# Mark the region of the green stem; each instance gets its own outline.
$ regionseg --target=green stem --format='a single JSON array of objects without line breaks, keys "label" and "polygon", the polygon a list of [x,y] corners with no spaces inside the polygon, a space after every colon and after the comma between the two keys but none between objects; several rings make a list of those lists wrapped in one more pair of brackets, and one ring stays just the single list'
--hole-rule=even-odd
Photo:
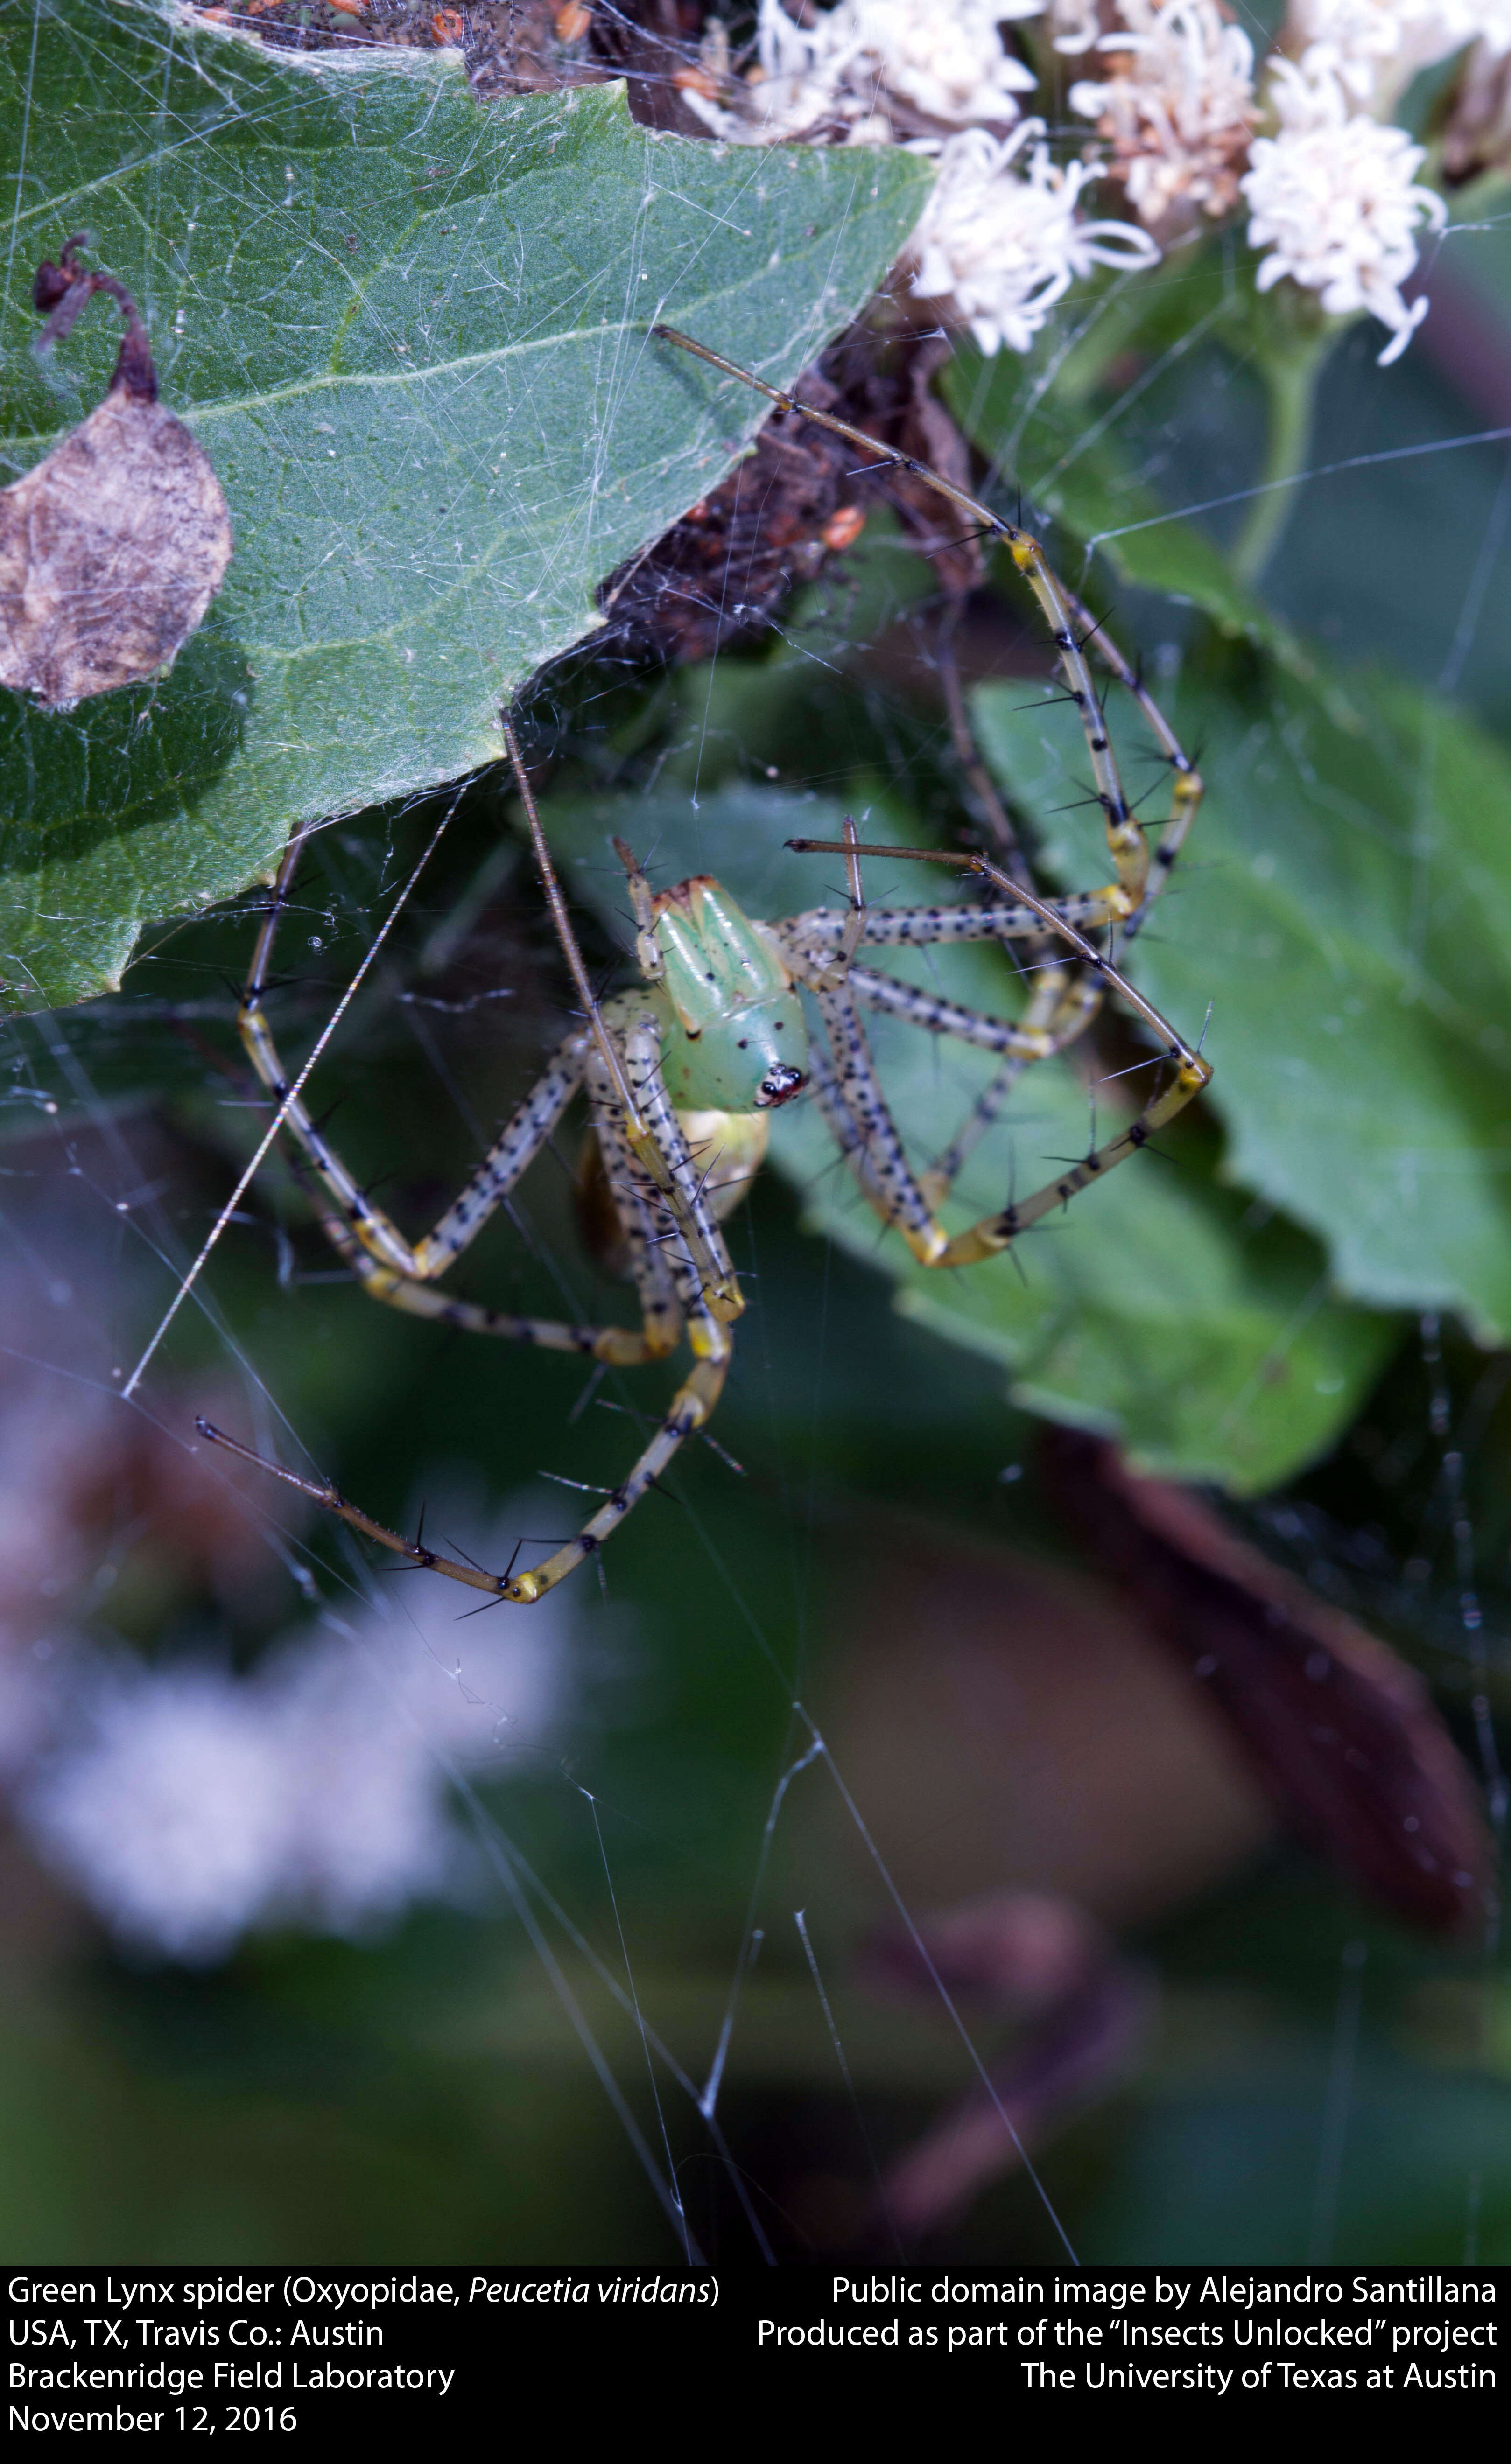
[{"label": "green stem", "polygon": [[1266,355],[1261,367],[1267,397],[1268,424],[1265,455],[1260,474],[1260,492],[1255,495],[1228,561],[1236,579],[1249,587],[1257,585],[1296,505],[1311,442],[1316,387],[1326,348],[1326,338],[1317,334],[1291,350]]}]

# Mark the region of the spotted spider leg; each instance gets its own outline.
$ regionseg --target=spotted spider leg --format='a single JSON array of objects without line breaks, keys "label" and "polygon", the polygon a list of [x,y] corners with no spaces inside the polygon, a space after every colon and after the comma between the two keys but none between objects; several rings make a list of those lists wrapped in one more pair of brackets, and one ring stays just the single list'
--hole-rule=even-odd
[{"label": "spotted spider leg", "polygon": [[[847,815],[843,826],[850,883],[849,913],[816,910],[770,928],[798,975],[818,999],[835,1055],[855,1054],[858,1066],[869,1063],[865,1035],[853,1001],[855,954],[867,938],[894,946],[947,938],[1028,938],[1036,981],[1025,1016],[1015,1028],[976,1019],[989,1033],[988,1048],[1011,1052],[933,1172],[915,1177],[898,1142],[877,1126],[886,1160],[872,1157],[836,1073],[819,1054],[813,1064],[814,1095],[836,1140],[883,1216],[911,1223],[915,1237],[923,1237],[923,1219],[940,1206],[966,1155],[1001,1111],[1025,1067],[1055,1047],[1055,1031],[1064,1012],[1066,1037],[1078,1032],[1100,1001],[1100,993],[1074,1000],[1075,981],[1061,959],[1044,964],[1045,940],[1037,917],[1022,907],[967,910],[868,910],[864,894],[856,826]],[[1072,902],[1093,923],[1105,921],[1103,903],[1095,893]]]},{"label": "spotted spider leg", "polygon": [[[497,1599],[530,1605],[592,1556],[671,1463],[687,1438],[704,1426],[718,1404],[733,1353],[733,1334],[706,1304],[702,1273],[662,1200],[659,1182],[642,1170],[628,1138],[617,1086],[594,1050],[583,1067],[592,1118],[615,1197],[646,1320],[641,1336],[623,1329],[551,1328],[560,1348],[589,1351],[601,1359],[629,1365],[665,1355],[685,1327],[694,1364],[629,1473],[578,1532],[534,1567],[499,1573],[445,1555],[381,1524],[325,1484],[306,1479],[264,1459],[200,1419],[202,1435],[275,1475],[364,1535],[419,1569],[435,1572]],[[386,1271],[369,1260],[345,1221],[333,1214],[324,1228],[373,1296],[478,1331],[523,1334],[525,1340],[542,1341],[544,1321],[513,1319],[465,1304],[451,1305],[417,1281],[383,1283]]]},{"label": "spotted spider leg", "polygon": [[[973,1148],[999,1119],[1027,1067],[1064,1048],[1084,1031],[1101,1004],[1100,985],[1057,958],[1047,963],[1038,957],[1028,1007],[1013,1029],[989,1019],[962,1039],[1008,1055],[931,1169],[917,1176],[916,1186],[927,1210],[938,1210]],[[866,908],[856,933],[854,898],[850,916],[822,908],[787,919],[774,930],[799,970],[816,955],[827,959],[832,982],[845,945],[935,948],[944,944],[990,939],[1007,946],[1026,940],[1042,950],[1048,938],[1039,913],[1020,901],[908,909]],[[1095,930],[1108,922],[1104,894],[1100,891],[1070,895],[1051,902],[1061,919]],[[873,1005],[896,1008],[902,990],[894,979],[847,967],[843,972],[862,1000],[871,997],[861,986],[882,986]],[[854,1133],[854,1122],[843,1133],[822,1075],[816,1094],[841,1145]],[[858,868],[858,847],[850,860]]]},{"label": "spotted spider leg", "polygon": [[1179,857],[1202,801],[1205,784],[1141,675],[1076,593],[1059,584],[1073,625],[1082,627],[1082,638],[1092,642],[1099,659],[1137,704],[1173,774],[1170,808],[1149,858],[1148,877],[1137,909],[1121,922],[1120,938],[1124,945],[1141,930]]},{"label": "spotted spider leg", "polygon": [[[864,968],[851,967],[846,986],[835,988],[824,958],[806,957],[795,918],[786,927],[789,964],[813,994],[829,1036],[834,1062],[814,1067],[815,1094],[862,1193],[883,1221],[900,1231],[920,1264],[946,1268],[979,1263],[1010,1246],[1021,1234],[1144,1145],[1208,1085],[1211,1072],[1207,1064],[1055,905],[1038,898],[983,857],[860,846],[850,835],[845,842],[791,841],[795,850],[947,863],[979,874],[1068,944],[1094,982],[1118,992],[1156,1033],[1174,1075],[1129,1126],[1025,1199],[1011,1203],[951,1238],[913,1171],[879,1084],[856,1004],[864,1003],[934,1032],[1026,1061],[1045,1057],[1051,1045],[1045,1029],[1037,1051],[1028,1051],[1029,1032]],[[941,938],[987,937],[990,927],[971,935],[952,919],[985,917],[989,909],[892,912],[901,928],[890,934],[895,945],[925,937],[920,919],[934,912],[950,920]],[[1069,1042],[1080,1027],[1071,1020],[1062,1039]],[[999,916],[995,937],[1008,928]]]},{"label": "spotted spider leg", "polygon": [[[1035,597],[1054,639],[1066,694],[1078,709],[1117,879],[1088,900],[1055,902],[1074,921],[1106,926],[1127,940],[1141,928],[1177,860],[1202,798],[1202,778],[1138,672],[1078,596],[1057,578],[1037,540],[925,465],[826,412],[807,406],[669,325],[656,323],[651,331],[770,400],[873,454],[878,467],[905,469],[1001,541]],[[1091,652],[1138,704],[1172,774],[1171,804],[1151,857],[1124,791],[1085,650]],[[1100,980],[1065,962],[1045,966],[1041,946],[1033,961],[1038,979],[1023,1022],[1024,1030],[1047,1034],[1057,1050],[1088,1025],[1101,1000]],[[1018,1053],[1006,1061],[921,1185],[934,1206],[941,1201],[969,1154],[1001,1112],[1031,1056]]]},{"label": "spotted spider leg", "polygon": [[[976,742],[954,652],[951,626],[943,632],[936,649],[936,668],[957,761],[973,795],[995,858],[1012,877],[1033,887],[1033,874],[1017,831]],[[1100,989],[1083,979],[1050,936],[1033,938],[1011,952],[1014,973],[1032,988],[1022,1022],[1026,1027],[1049,1029],[1063,1043],[1089,1024],[1101,1004]],[[1002,1063],[931,1168],[920,1176],[920,1184],[933,1208],[941,1208],[973,1150],[1002,1117],[1029,1064],[1019,1056]]]},{"label": "spotted spider leg", "polygon": [[[702,1273],[702,1301],[715,1316],[727,1321],[741,1314],[744,1305],[725,1247],[712,1229],[713,1218],[702,1199],[702,1181],[688,1156],[657,1069],[657,1027],[653,1015],[638,1021],[623,1045],[610,1030],[607,1011],[598,1001],[589,983],[511,721],[505,715],[500,729],[526,817],[541,883],[563,954],[579,995],[584,1019],[621,1110],[624,1135],[642,1172],[655,1183]],[[650,930],[649,889],[642,881],[643,902],[636,901],[637,953],[647,983],[659,981],[662,963]],[[641,1099],[654,1088],[657,1118],[651,1121]],[[633,875],[639,871],[627,848],[624,853]]]},{"label": "spotted spider leg", "polygon": [[[980,1048],[1014,1056],[1011,1065],[1019,1069],[1057,1049],[1050,1029],[1013,1025],[865,969],[853,969],[849,986],[836,988],[803,971],[799,957],[793,970],[812,993],[824,1023],[833,1062],[815,1050],[811,1055],[815,1099],[868,1200],[886,1224],[900,1231],[919,1261],[929,1265],[944,1263],[950,1238],[937,1220],[934,1192],[913,1169],[882,1091],[859,1011],[860,1003]],[[1067,1025],[1065,1042],[1081,1030],[1078,1018]]]},{"label": "spotted spider leg", "polygon": [[[991,1087],[1056,1049],[1055,1028],[1064,1011],[1064,1041],[1081,1031],[1084,1004],[1068,1000],[1064,967],[1055,967],[1021,1023],[1003,1022],[854,964],[854,954],[862,944],[932,947],[947,940],[1043,938],[1043,921],[1024,904],[877,911],[865,907],[860,880],[860,847],[854,824],[847,819],[843,844],[853,879],[850,913],[814,910],[775,927],[793,973],[814,996],[834,1060],[811,1054],[815,1096],[828,1125],[874,1209],[907,1238],[917,1256],[930,1260],[946,1238],[934,1217],[939,1199],[924,1177],[915,1176],[880,1089],[857,1001],[1009,1058]],[[1104,921],[1101,902],[1095,894],[1075,902],[1095,923]]]},{"label": "spotted spider leg", "polygon": [[[1016,1055],[1005,1061],[986,1086],[932,1166],[919,1176],[920,1186],[933,1209],[941,1207],[973,1151],[1003,1116],[1033,1057]],[[1052,1050],[1058,1052],[1080,1037],[1100,1006],[1100,988],[1062,965],[1042,966],[1021,1023],[1028,1032],[1037,1031],[1048,1037]]]},{"label": "spotted spider leg", "polygon": [[[1100,808],[1116,879],[1103,892],[1107,919],[1126,932],[1141,926],[1179,853],[1201,799],[1202,779],[1136,671],[1078,598],[1058,580],[1037,540],[927,466],[827,412],[804,404],[673,327],[656,322],[650,331],[765,396],[784,411],[795,413],[875,455],[879,466],[904,470],[960,509],[1003,545],[1038,604],[1055,644],[1066,694],[1077,709],[1090,758],[1096,800]],[[1128,690],[1144,713],[1173,773],[1170,807],[1153,862],[1126,797],[1086,653],[1087,644],[1116,680]]]},{"label": "spotted spider leg", "polygon": [[498,1600],[532,1605],[597,1551],[673,1461],[686,1439],[706,1425],[720,1399],[733,1350],[732,1336],[699,1301],[699,1319],[691,1331],[705,1346],[658,1425],[623,1482],[579,1531],[533,1568],[497,1573],[450,1557],[387,1527],[347,1501],[332,1486],[306,1479],[276,1464],[199,1419],[196,1425],[204,1436],[295,1488],[357,1531],[419,1569],[437,1573]]},{"label": "spotted spider leg", "polygon": [[[303,826],[293,834],[259,931],[237,1019],[242,1040],[256,1073],[277,1104],[285,1105],[285,1126],[326,1196],[318,1215],[323,1232],[370,1296],[407,1311],[460,1329],[591,1355],[623,1366],[660,1356],[674,1347],[680,1327],[648,1322],[644,1331],[580,1326],[496,1310],[433,1290],[433,1283],[466,1249],[548,1140],[597,1055],[589,1032],[581,1028],[565,1041],[463,1189],[428,1234],[412,1245],[367,1197],[300,1099],[288,1102],[289,1083],[267,1019],[263,1001],[277,935],[309,831]],[[685,1177],[697,1181],[689,1157]]]},{"label": "spotted spider leg", "polygon": [[665,1265],[666,1217],[631,1193],[627,1177],[615,1183],[614,1194],[621,1220],[631,1279],[635,1286],[642,1312],[641,1328],[551,1320],[505,1311],[455,1296],[380,1264],[362,1246],[322,1186],[296,1163],[295,1172],[311,1198],[319,1226],[367,1295],[394,1309],[458,1331],[486,1334],[545,1350],[567,1351],[614,1367],[633,1367],[665,1357],[676,1348],[683,1327],[675,1284]]},{"label": "spotted spider leg", "polygon": [[[666,1356],[685,1330],[694,1354],[693,1368],[625,1480],[578,1533],[534,1568],[498,1574],[454,1560],[388,1529],[329,1487],[272,1463],[202,1420],[201,1433],[295,1486],[355,1529],[408,1560],[496,1596],[523,1604],[541,1596],[593,1553],[716,1407],[732,1355],[732,1336],[707,1302],[704,1274],[664,1196],[667,1183],[678,1190],[723,1288],[737,1288],[722,1234],[702,1197],[700,1172],[659,1078],[656,1023],[632,993],[605,1005],[598,1017],[613,1058],[611,1067],[589,1028],[568,1037],[465,1189],[425,1239],[412,1246],[365,1196],[299,1102],[287,1107],[286,1123],[322,1195],[318,1203],[322,1229],[366,1292],[381,1302],[449,1326],[584,1354],[612,1365],[631,1366]],[[578,1087],[585,1087],[642,1309],[641,1329],[579,1325],[503,1312],[436,1291],[433,1282],[468,1244],[543,1147]],[[242,1034],[255,1067],[278,1102],[286,1102],[287,1082],[262,1005],[278,917],[286,905],[304,834],[291,844],[256,950],[241,1010]],[[641,1129],[656,1141],[658,1173],[647,1172],[629,1135],[624,1089]]]}]

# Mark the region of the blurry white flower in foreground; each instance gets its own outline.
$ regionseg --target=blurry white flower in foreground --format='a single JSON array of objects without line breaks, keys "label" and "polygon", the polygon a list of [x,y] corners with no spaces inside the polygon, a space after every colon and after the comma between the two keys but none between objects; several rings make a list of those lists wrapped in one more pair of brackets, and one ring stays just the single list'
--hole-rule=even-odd
[{"label": "blurry white flower in foreground", "polygon": [[[1145,231],[1122,221],[1079,221],[1075,211],[1081,188],[1098,174],[1082,161],[1055,166],[1043,143],[1044,122],[1029,119],[1003,141],[976,128],[948,141],[941,153],[939,178],[910,246],[917,261],[912,289],[922,297],[950,297],[983,350],[992,354],[1003,345],[1028,351],[1056,300],[1099,264],[1133,271],[1153,264],[1161,253]],[[1018,159],[1032,145],[1025,172]]]},{"label": "blurry white flower in foreground", "polygon": [[252,1686],[205,1669],[156,1671],[125,1662],[95,1668],[74,1661],[89,1703],[90,1738],[57,1754],[26,1805],[30,1826],[38,1842],[123,1937],[184,1960],[211,1960],[224,1952],[261,1911],[282,1876],[291,1814],[300,1793],[300,1775],[283,1768],[264,1706]]},{"label": "blurry white flower in foreground", "polygon": [[[543,1747],[567,1705],[572,1639],[582,1614],[567,1586],[533,1608],[458,1621],[456,1588],[438,1579],[402,1575],[403,1597],[370,1612],[346,1635],[302,1631],[244,1678],[206,1664],[155,1666],[78,1652],[62,1661],[73,1727],[43,1765],[21,1809],[34,1841],[126,1943],[189,1963],[213,1962],[256,1924],[286,1922],[339,1934],[360,1934],[394,1917],[415,1898],[448,1895],[461,1886],[468,1861],[466,1839],[449,1808],[447,1768],[488,1771]],[[502,1547],[506,1557],[519,1529],[518,1507]]]},{"label": "blurry white flower in foreground", "polygon": [[1128,200],[1144,224],[1155,229],[1185,208],[1220,217],[1237,203],[1239,171],[1246,157],[1255,119],[1253,47],[1245,33],[1225,17],[1216,0],[1117,0],[1127,32],[1102,35],[1096,48],[1110,56],[1104,79],[1079,81],[1070,89],[1071,107],[1093,121],[1114,150],[1110,172],[1124,182]]},{"label": "blurry white flower in foreground", "polygon": [[1387,105],[1421,70],[1446,59],[1471,43],[1481,42],[1496,58],[1511,50],[1511,0],[1294,0],[1283,35],[1288,49],[1300,54],[1302,68],[1310,77],[1332,72],[1358,99]]},{"label": "blurry white flower in foreground", "polygon": [[1398,358],[1429,306],[1424,297],[1409,308],[1398,288],[1416,267],[1416,228],[1442,229],[1447,209],[1434,191],[1412,184],[1425,153],[1404,131],[1349,110],[1343,89],[1332,76],[1309,78],[1286,59],[1274,64],[1269,96],[1280,121],[1278,137],[1256,140],[1241,187],[1251,211],[1250,244],[1270,249],[1256,278],[1262,292],[1283,276],[1319,293],[1324,310],[1342,316],[1367,310],[1390,329],[1392,338],[1378,358],[1382,366]]},{"label": "blurry white flower in foreground", "polygon": [[[811,29],[799,27],[777,0],[760,0],[758,18],[758,63],[745,86],[726,85],[724,100],[716,99],[717,87],[704,94],[691,77],[682,84],[682,99],[717,137],[738,143],[778,143],[814,133],[838,133],[841,121],[869,117],[868,108],[852,88],[849,74],[861,47],[850,14],[842,8],[816,16]],[[890,133],[883,121],[874,133],[883,143]]]}]

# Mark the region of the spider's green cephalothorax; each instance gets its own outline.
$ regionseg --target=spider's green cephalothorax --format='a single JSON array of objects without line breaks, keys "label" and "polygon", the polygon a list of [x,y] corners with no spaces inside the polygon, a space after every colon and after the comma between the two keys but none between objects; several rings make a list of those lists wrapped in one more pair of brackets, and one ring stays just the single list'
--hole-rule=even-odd
[{"label": "spider's green cephalothorax", "polygon": [[807,1084],[808,1036],[801,1002],[773,936],[746,917],[728,892],[710,877],[700,875],[656,896],[654,935],[664,971],[651,992],[662,1024],[660,1065],[668,1093],[677,1111],[710,1110],[739,1114],[766,1111],[792,1099]]}]

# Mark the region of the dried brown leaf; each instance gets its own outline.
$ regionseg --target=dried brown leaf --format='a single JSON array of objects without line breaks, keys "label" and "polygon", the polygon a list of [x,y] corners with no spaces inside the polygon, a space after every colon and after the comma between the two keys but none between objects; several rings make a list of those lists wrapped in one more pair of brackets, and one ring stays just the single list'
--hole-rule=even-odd
[{"label": "dried brown leaf", "polygon": [[1059,1507],[1102,1568],[1117,1578],[1150,1627],[1174,1648],[1231,1725],[1252,1764],[1300,1836],[1400,1916],[1436,1931],[1462,1931],[1484,1913],[1491,1894],[1492,1855],[1474,1780],[1419,1676],[1384,1643],[1235,1535],[1196,1490],[1133,1474],[1111,1444],[1063,1429],[1045,1432],[1042,1457]]},{"label": "dried brown leaf", "polygon": [[0,493],[0,683],[55,710],[146,678],[169,667],[186,639],[198,627],[222,580],[233,550],[229,516],[213,469],[189,431],[156,398],[156,380],[144,331],[129,295],[110,277],[83,271],[70,242],[57,266],[44,265],[36,277],[36,305],[54,311],[41,344],[63,337],[95,290],[113,296],[126,319],[127,332],[107,398],[24,477]]}]

